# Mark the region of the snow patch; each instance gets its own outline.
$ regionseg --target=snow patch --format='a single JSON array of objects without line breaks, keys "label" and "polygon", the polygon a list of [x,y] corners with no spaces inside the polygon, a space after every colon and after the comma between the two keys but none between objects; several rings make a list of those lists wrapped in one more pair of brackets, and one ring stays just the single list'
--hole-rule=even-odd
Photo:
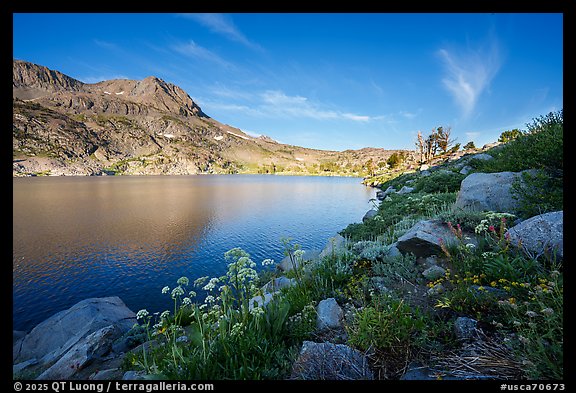
[{"label": "snow patch", "polygon": [[294,158],[298,161],[304,161],[304,159],[302,158],[296,157]]},{"label": "snow patch", "polygon": [[120,95],[124,94],[124,91],[119,92],[115,93],[116,95]]},{"label": "snow patch", "polygon": [[227,131],[228,133],[238,137],[246,140],[250,140],[250,138],[248,138],[248,137],[237,134],[230,131]]},{"label": "snow patch", "polygon": [[170,139],[174,138],[176,136],[173,134],[160,134],[163,136]]},{"label": "snow patch", "polygon": [[105,94],[111,95],[111,93],[107,91],[104,91],[104,95]]},{"label": "snow patch", "polygon": [[224,137],[223,135],[218,135],[220,136],[215,136],[214,139],[218,141],[222,140]]}]

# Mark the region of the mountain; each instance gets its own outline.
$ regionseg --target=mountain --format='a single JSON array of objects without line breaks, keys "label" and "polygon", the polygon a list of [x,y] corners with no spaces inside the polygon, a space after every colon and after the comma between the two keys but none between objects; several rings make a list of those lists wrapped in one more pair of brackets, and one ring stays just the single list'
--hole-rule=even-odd
[{"label": "mountain", "polygon": [[367,165],[383,164],[396,151],[372,148],[339,152],[310,149],[280,143],[267,136],[253,137],[236,128],[219,122],[206,115],[187,93],[179,87],[153,76],[138,81],[122,79],[110,80],[91,84],[81,82],[62,73],[43,66],[19,60],[13,60],[13,176],[44,175],[90,175],[119,174],[130,175],[224,173],[311,173],[361,175],[367,171]]}]

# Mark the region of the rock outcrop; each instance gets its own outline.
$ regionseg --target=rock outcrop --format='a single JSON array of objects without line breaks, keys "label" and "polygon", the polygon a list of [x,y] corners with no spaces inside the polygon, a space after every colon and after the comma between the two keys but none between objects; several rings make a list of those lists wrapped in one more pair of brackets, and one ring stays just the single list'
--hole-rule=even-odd
[{"label": "rock outcrop", "polygon": [[[40,368],[58,364],[57,368],[45,375],[49,379],[63,373],[62,369],[77,364],[85,364],[95,357],[101,356],[111,349],[112,341],[131,329],[136,322],[135,314],[117,297],[85,299],[66,310],[59,312],[36,326],[25,336],[14,343],[13,348],[13,363],[17,369],[23,369],[17,365],[25,362]],[[100,338],[106,339],[106,344],[100,343]],[[72,365],[67,361],[75,361]]]},{"label": "rock outcrop", "polygon": [[417,223],[403,235],[399,237],[396,243],[396,247],[403,253],[411,253],[418,257],[427,257],[433,255],[442,255],[442,243],[447,244],[455,243],[457,240],[446,224],[436,220],[422,220]]},{"label": "rock outcrop", "polygon": [[292,373],[290,379],[303,380],[373,380],[373,375],[368,366],[367,359],[362,353],[343,344],[334,344],[329,342],[317,343],[309,341],[304,341],[298,357],[293,366]]},{"label": "rock outcrop", "polygon": [[511,190],[512,183],[520,179],[523,172],[500,172],[496,173],[474,173],[466,177],[462,182],[454,207],[458,209],[482,211],[508,212],[513,213],[517,211],[518,202],[513,196]]},{"label": "rock outcrop", "polygon": [[508,229],[507,233],[510,237],[511,244],[518,246],[531,255],[536,256],[547,254],[548,256],[563,259],[563,211],[556,211],[543,214],[532,217]]},{"label": "rock outcrop", "polygon": [[321,331],[327,329],[337,329],[341,326],[341,322],[343,317],[343,313],[342,309],[338,304],[334,298],[328,298],[320,301],[316,308],[317,314],[317,329]]}]

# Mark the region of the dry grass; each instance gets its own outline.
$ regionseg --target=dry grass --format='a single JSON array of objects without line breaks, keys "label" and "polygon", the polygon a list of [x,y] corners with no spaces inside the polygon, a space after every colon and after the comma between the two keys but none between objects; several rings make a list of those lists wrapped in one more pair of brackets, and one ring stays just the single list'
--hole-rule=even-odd
[{"label": "dry grass", "polygon": [[476,329],[479,338],[469,343],[464,344],[462,348],[457,352],[451,352],[447,355],[434,357],[432,360],[435,365],[434,370],[438,375],[443,376],[448,375],[465,379],[512,379],[517,380],[523,377],[522,365],[514,356],[513,352],[500,340],[486,336],[481,330]]}]

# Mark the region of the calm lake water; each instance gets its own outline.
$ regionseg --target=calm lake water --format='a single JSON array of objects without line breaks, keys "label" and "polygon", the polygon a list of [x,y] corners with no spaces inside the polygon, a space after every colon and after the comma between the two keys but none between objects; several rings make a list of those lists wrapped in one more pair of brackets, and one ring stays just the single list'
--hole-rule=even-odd
[{"label": "calm lake water", "polygon": [[207,176],[85,177],[13,178],[13,329],[28,330],[55,313],[68,308],[79,301],[91,297],[118,296],[134,311],[145,308],[152,312],[170,309],[172,304],[169,295],[160,294],[165,285],[174,287],[179,276],[187,276],[191,281],[202,276],[219,276],[225,273],[227,266],[223,253],[237,246],[247,251],[258,265],[267,257],[279,262],[283,257],[282,238],[291,238],[305,249],[322,249],[329,238],[352,222],[359,222],[371,205],[368,200],[374,197],[375,190],[362,185],[360,178],[266,176],[262,175]]}]

